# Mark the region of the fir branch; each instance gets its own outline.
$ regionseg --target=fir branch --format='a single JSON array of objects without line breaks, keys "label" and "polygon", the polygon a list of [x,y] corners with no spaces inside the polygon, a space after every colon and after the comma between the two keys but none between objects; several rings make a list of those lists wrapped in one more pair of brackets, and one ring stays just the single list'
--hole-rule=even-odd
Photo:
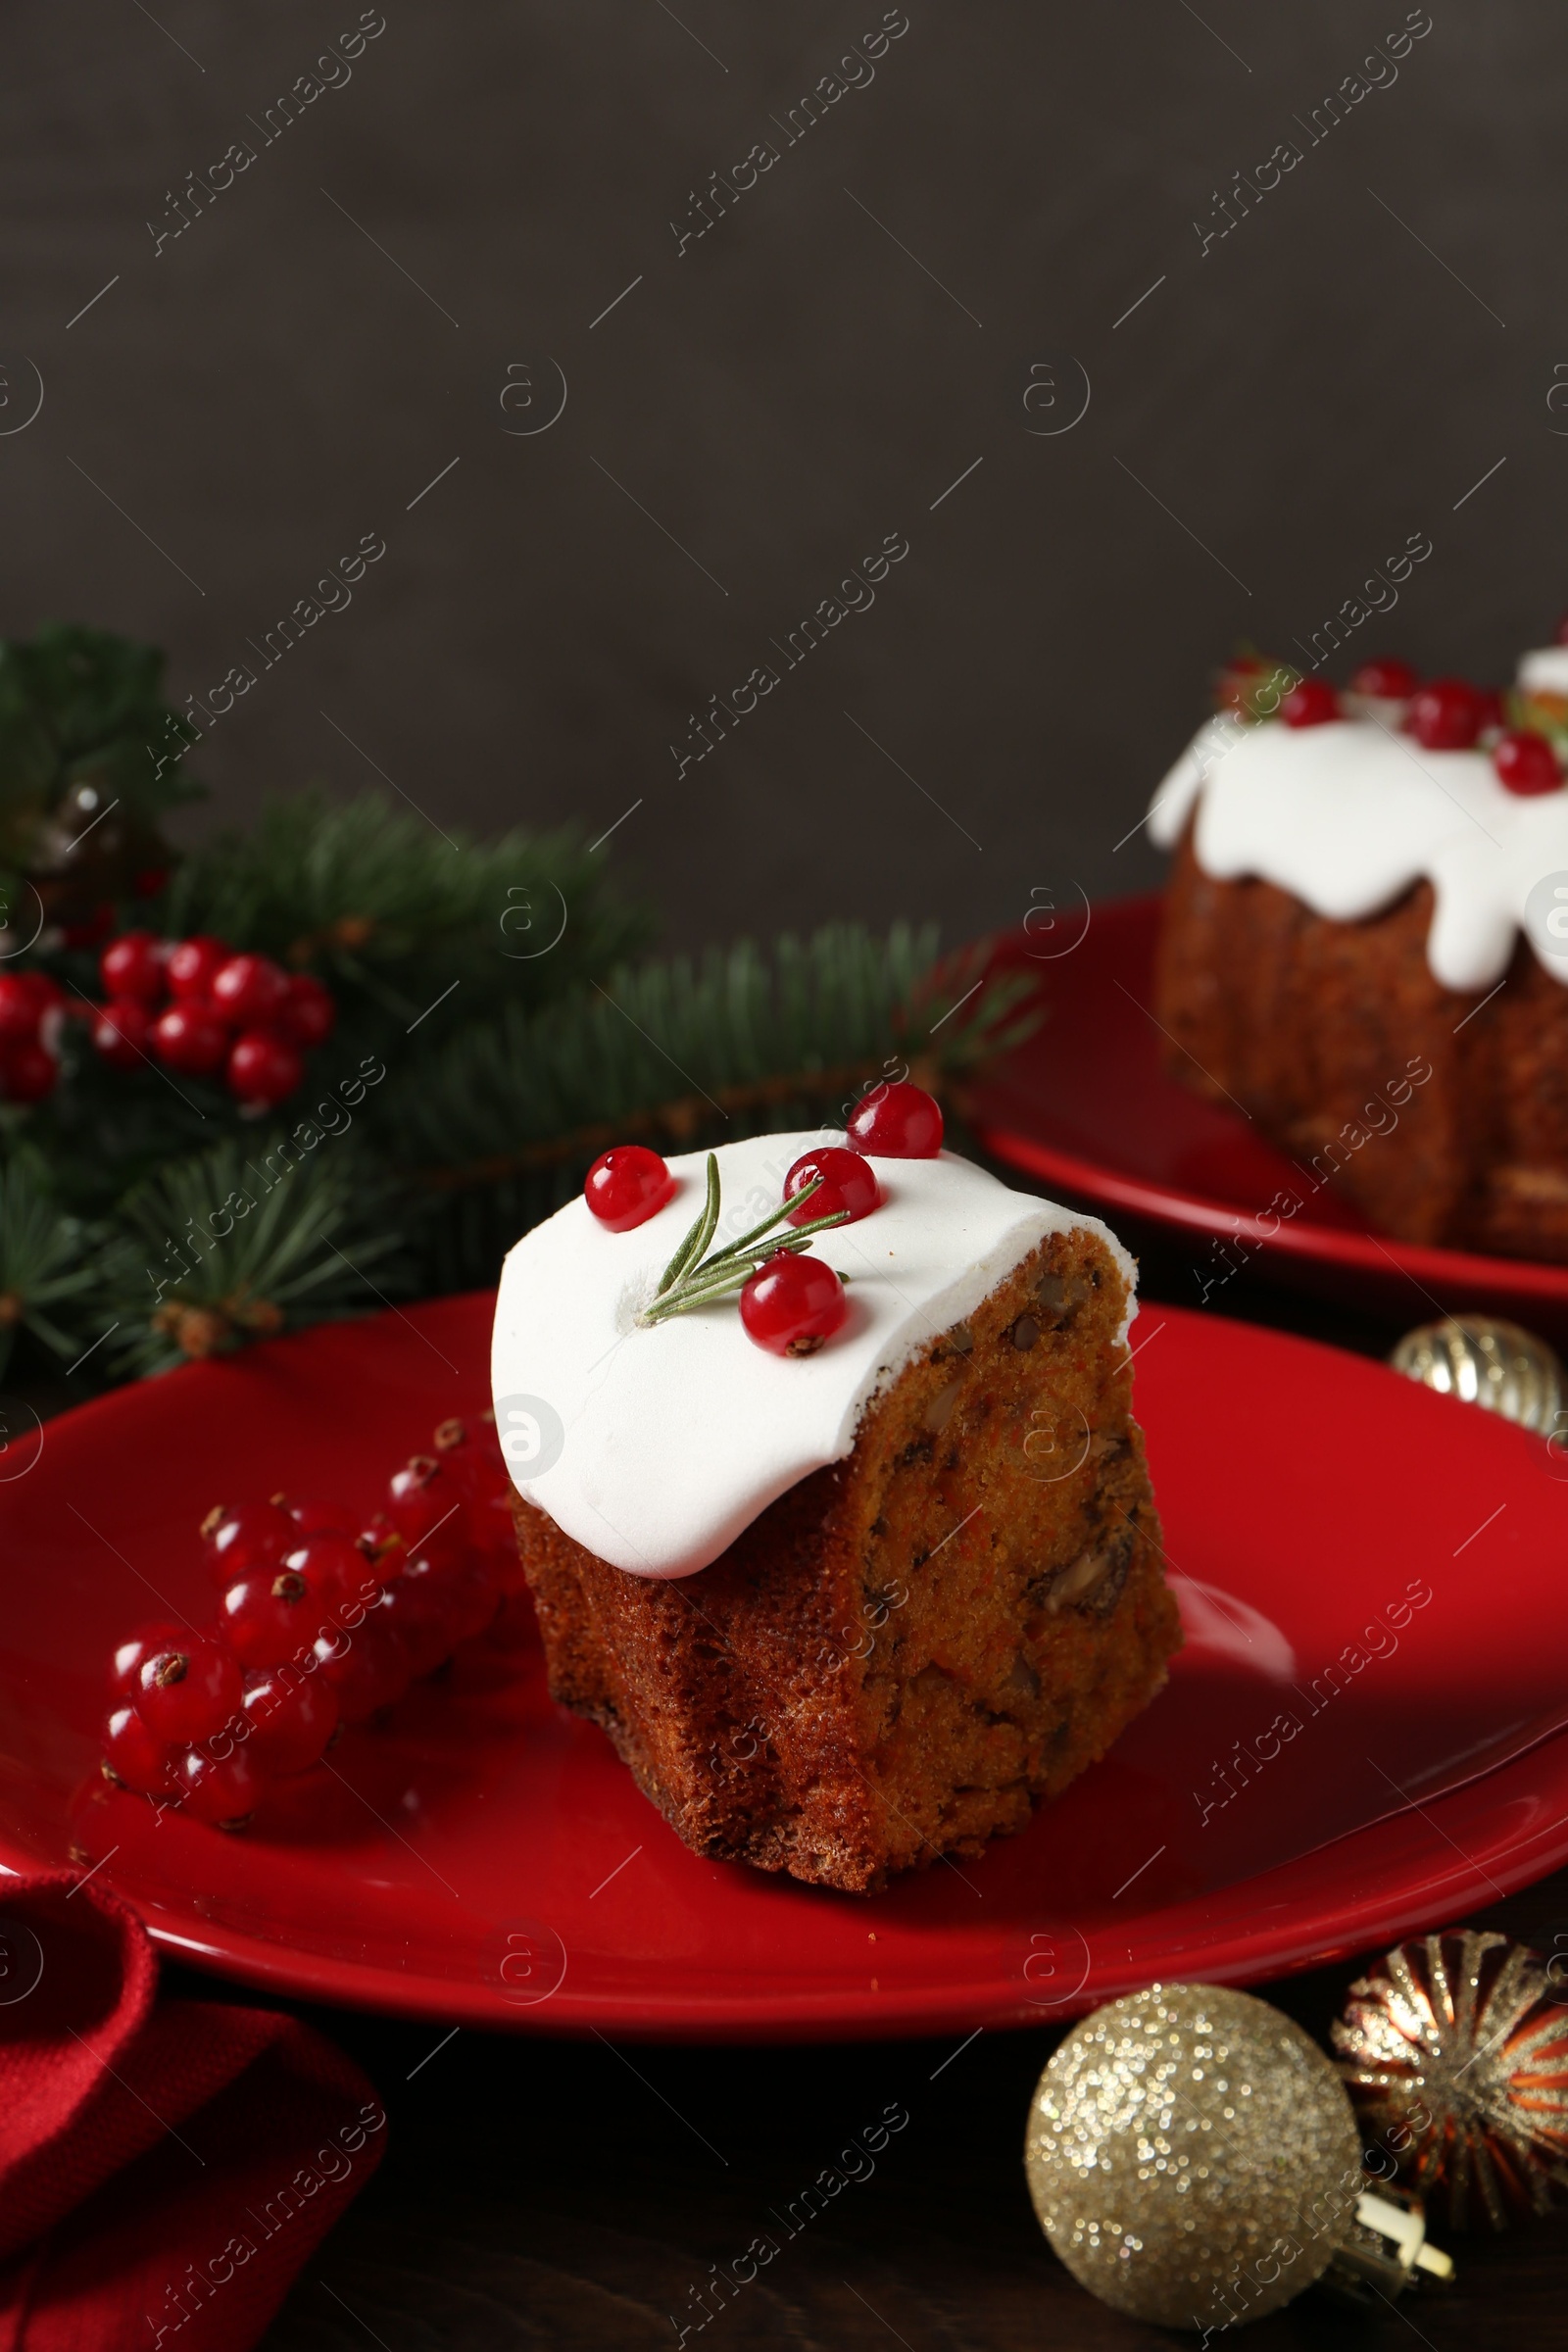
[{"label": "fir branch", "polygon": [[81,1341],[56,1318],[62,1308],[69,1318],[99,1285],[98,1267],[92,1260],[98,1237],[94,1229],[62,1207],[50,1192],[43,1164],[32,1153],[19,1153],[0,1169],[0,1376],[8,1365],[18,1331],[25,1329],[63,1361],[78,1353]]},{"label": "fir branch", "polygon": [[431,1190],[445,1192],[576,1168],[609,1144],[642,1136],[686,1149],[704,1135],[730,1140],[762,1130],[786,1108],[845,1119],[865,1083],[883,1077],[901,1046],[925,1082],[1005,1049],[1023,1033],[1028,975],[999,974],[957,1020],[951,1011],[987,969],[984,949],[937,967],[935,929],[896,925],[884,940],[859,926],[835,924],[802,942],[786,934],[767,956],[753,943],[615,973],[608,984],[532,1020],[509,1007],[499,1022],[462,1030],[388,1094],[399,1162]]},{"label": "fir branch", "polygon": [[988,946],[938,961],[936,929],[899,925],[882,937],[858,925],[833,925],[803,941],[786,935],[767,954],[752,943],[625,970],[532,1018],[511,1006],[495,1021],[465,1026],[393,1076],[374,1112],[389,1158],[437,1208],[425,1231],[429,1287],[445,1290],[491,1280],[511,1241],[572,1194],[595,1155],[616,1142],[645,1141],[663,1151],[687,1151],[780,1128],[843,1125],[862,1089],[908,1064],[917,1081],[941,1093],[952,1077],[1008,1046],[1032,1024],[1032,975],[991,971]]},{"label": "fir branch", "polygon": [[200,795],[202,788],[179,773],[177,755],[197,740],[196,730],[162,699],[165,657],[160,650],[103,631],[73,625],[50,625],[29,641],[0,641],[0,842],[7,857],[25,866],[29,830],[71,782],[89,777],[150,828],[166,809]]},{"label": "fir branch", "polygon": [[192,856],[174,876],[160,910],[165,930],[182,935],[200,929],[321,974],[330,986],[367,996],[404,1025],[425,1010],[441,987],[458,978],[488,1002],[519,996],[538,1004],[646,944],[650,918],[619,902],[604,881],[604,870],[567,831],[534,836],[519,828],[486,844],[461,833],[447,837],[372,791],[339,804],[312,792],[268,803],[251,833],[225,833]]},{"label": "fir branch", "polygon": [[121,1232],[104,1254],[107,1303],[125,1333],[112,1352],[122,1371],[151,1374],[188,1357],[230,1351],[248,1342],[321,1320],[370,1312],[413,1288],[413,1275],[386,1184],[372,1177],[354,1147],[338,1143],[327,1157],[306,1160],[286,1138],[273,1138],[247,1154],[235,1138],[170,1167],[133,1188],[121,1208]]}]

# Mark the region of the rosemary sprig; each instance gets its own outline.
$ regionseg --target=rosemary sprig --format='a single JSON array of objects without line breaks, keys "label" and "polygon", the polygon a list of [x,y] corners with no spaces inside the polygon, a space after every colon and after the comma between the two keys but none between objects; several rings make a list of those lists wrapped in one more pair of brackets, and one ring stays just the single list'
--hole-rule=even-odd
[{"label": "rosemary sprig", "polygon": [[823,1181],[818,1176],[734,1243],[707,1255],[719,1219],[720,1182],[716,1156],[709,1152],[705,1204],[663,1272],[654,1298],[636,1319],[644,1327],[738,1292],[762,1260],[779,1252],[797,1252],[807,1248],[814,1236],[849,1219],[844,1209],[795,1228],[785,1237],[774,1229],[814,1196]]}]

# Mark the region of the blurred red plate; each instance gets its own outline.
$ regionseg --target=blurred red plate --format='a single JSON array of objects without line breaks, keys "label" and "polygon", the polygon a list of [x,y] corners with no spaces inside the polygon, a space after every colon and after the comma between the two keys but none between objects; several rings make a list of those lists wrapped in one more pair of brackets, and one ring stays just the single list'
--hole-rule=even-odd
[{"label": "blurred red plate", "polygon": [[7,1594],[0,1634],[0,1863],[19,1871],[74,1857],[130,1899],[170,1952],[265,1989],[468,2025],[735,2040],[954,2032],[1060,2018],[1165,1973],[1243,1983],[1354,1951],[1529,1882],[1568,1857],[1568,1619],[1559,1603],[1568,1488],[1540,1441],[1354,1357],[1241,1324],[1153,1305],[1136,1325],[1138,1401],[1191,1638],[1166,1690],[1105,1759],[1017,1838],[861,1900],[694,1857],[642,1799],[601,1735],[552,1706],[528,1622],[509,1651],[472,1653],[442,1686],[416,1690],[380,1729],[357,1732],[236,1837],[208,1830],[102,1784],[93,1730],[111,1641],[150,1611],[208,1611],[194,1530],[211,1499],[289,1487],[368,1501],[439,1418],[482,1399],[491,1298],[477,1295],[305,1334],[108,1396],[0,1453],[0,1545]]},{"label": "blurred red plate", "polygon": [[1007,961],[1038,974],[1047,1017],[1026,1045],[973,1090],[967,1105],[976,1136],[991,1154],[1070,1198],[1210,1240],[1199,1269],[1213,1295],[1245,1264],[1299,1288],[1420,1322],[1439,1314],[1480,1310],[1510,1316],[1539,1331],[1568,1335],[1568,1267],[1409,1244],[1374,1232],[1351,1204],[1326,1185],[1292,1214],[1269,1213],[1277,1195],[1300,1199],[1302,1174],[1238,1112],[1206,1102],[1166,1075],[1164,1039],[1152,1015],[1152,971],[1160,900],[1152,894],[1062,915],[1049,933],[1004,951]]}]

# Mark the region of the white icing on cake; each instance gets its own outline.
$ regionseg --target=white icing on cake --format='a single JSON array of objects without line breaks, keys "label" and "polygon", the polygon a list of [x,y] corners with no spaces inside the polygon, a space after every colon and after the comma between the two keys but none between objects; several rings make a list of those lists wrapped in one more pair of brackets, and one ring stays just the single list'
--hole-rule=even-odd
[{"label": "white icing on cake", "polygon": [[1518,685],[1527,692],[1536,693],[1568,694],[1568,646],[1554,645],[1549,647],[1527,652],[1521,659],[1518,669]]},{"label": "white icing on cake", "polygon": [[[1568,790],[1524,798],[1503,788],[1487,752],[1427,751],[1410,736],[1359,718],[1296,729],[1275,720],[1247,726],[1224,715],[1206,722],[1159,787],[1151,808],[1150,835],[1160,847],[1174,848],[1197,802],[1194,852],[1203,871],[1219,881],[1256,875],[1288,891],[1325,918],[1355,921],[1390,906],[1423,876],[1433,884],[1436,904],[1426,946],[1430,969],[1442,985],[1464,993],[1491,988],[1505,974],[1533,887],[1548,875],[1568,872]],[[1524,656],[1519,682],[1533,690],[1568,691],[1568,647]],[[1568,959],[1545,955],[1527,929],[1544,967],[1568,984]]]},{"label": "white icing on cake", "polygon": [[[638,1329],[634,1319],[704,1201],[706,1153],[672,1157],[676,1194],[655,1217],[626,1235],[610,1232],[578,1198],[516,1243],[502,1271],[491,1360],[498,1426],[506,1443],[508,1398],[543,1402],[542,1473],[512,1464],[521,1490],[583,1546],[634,1575],[684,1578],[707,1566],[772,1501],[811,1472],[850,1454],[864,1408],[925,1345],[972,1313],[1044,1237],[1083,1229],[1103,1240],[1128,1284],[1130,1325],[1135,1263],[1102,1222],[1009,1188],[954,1153],[933,1160],[872,1159],[885,1199],[870,1216],[817,1237],[811,1250],[849,1278],[849,1322],[811,1356],[775,1356],[747,1338],[734,1299]],[[844,1138],[819,1131],[760,1137],[719,1148],[722,1210],[715,1245],[737,1238],[780,1201],[786,1171],[807,1151]],[[558,1458],[551,1460],[554,1414],[563,1432]]]}]

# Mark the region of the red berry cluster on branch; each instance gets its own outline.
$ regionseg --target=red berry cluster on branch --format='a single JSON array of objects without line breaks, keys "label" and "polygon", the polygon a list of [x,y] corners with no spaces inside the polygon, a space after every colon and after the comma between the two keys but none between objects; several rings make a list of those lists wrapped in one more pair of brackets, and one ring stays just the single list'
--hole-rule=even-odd
[{"label": "red berry cluster on branch", "polygon": [[221,940],[200,935],[171,943],[144,931],[129,931],[111,942],[100,956],[100,973],[108,1001],[95,1012],[91,1040],[102,1058],[118,1069],[136,1070],[153,1057],[182,1074],[220,1078],[246,1107],[269,1108],[294,1093],[304,1078],[303,1051],[323,1043],[335,1023],[335,1004],[326,987],[310,975],[290,975],[266,956],[232,952]]},{"label": "red berry cluster on branch", "polygon": [[490,1413],[471,1421],[448,1420],[435,1433],[433,1453],[415,1456],[390,1479],[385,1506],[367,1523],[346,1503],[278,1497],[215,1507],[200,1529],[206,1567],[220,1593],[217,1620],[200,1630],[164,1621],[140,1627],[116,1647],[110,1670],[110,1710],[102,1731],[103,1775],[111,1782],[217,1827],[237,1828],[256,1810],[269,1782],[304,1772],[318,1762],[342,1726],[364,1723],[444,1663],[458,1646],[484,1633],[522,1578],[510,1512],[511,1487]]}]

